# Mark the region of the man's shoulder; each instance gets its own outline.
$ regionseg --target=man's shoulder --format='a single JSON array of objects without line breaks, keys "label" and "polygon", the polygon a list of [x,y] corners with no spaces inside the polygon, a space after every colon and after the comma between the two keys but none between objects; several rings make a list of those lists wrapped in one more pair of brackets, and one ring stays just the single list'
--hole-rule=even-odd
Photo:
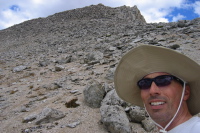
[{"label": "man's shoulder", "polygon": [[200,123],[200,117],[196,116],[194,116],[190,119],[194,122]]},{"label": "man's shoulder", "polygon": [[168,132],[171,133],[200,133],[200,117],[192,117],[192,118],[185,122],[179,125],[173,129]]},{"label": "man's shoulder", "polygon": [[186,129],[188,128],[189,129],[189,133],[200,133],[200,117],[199,117],[195,116],[197,117],[192,117],[189,121],[188,119],[187,125],[183,125],[187,128]]},{"label": "man's shoulder", "polygon": [[[194,121],[191,123],[193,123],[192,127],[193,125],[193,128],[197,128],[200,129],[200,117],[194,117]],[[200,131],[200,130],[199,129],[199,131]]]}]

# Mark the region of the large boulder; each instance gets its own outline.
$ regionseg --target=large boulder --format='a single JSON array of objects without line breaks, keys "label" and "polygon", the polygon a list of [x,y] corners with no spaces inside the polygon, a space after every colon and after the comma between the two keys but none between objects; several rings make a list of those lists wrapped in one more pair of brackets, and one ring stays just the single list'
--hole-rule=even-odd
[{"label": "large boulder", "polygon": [[104,86],[102,85],[97,81],[91,81],[86,87],[83,92],[84,96],[84,99],[86,103],[89,107],[98,108],[101,106],[101,101],[102,101],[104,97],[106,92],[105,91]]},{"label": "large boulder", "polygon": [[103,107],[102,105],[100,109],[101,115],[101,120],[107,130],[112,133],[129,133],[131,132],[131,128],[130,127],[128,118],[125,112],[123,107],[116,105],[103,105]]}]

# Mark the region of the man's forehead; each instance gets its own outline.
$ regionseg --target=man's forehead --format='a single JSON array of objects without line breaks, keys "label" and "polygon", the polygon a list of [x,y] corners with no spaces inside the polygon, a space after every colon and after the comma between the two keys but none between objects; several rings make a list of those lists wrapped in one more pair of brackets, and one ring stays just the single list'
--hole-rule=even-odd
[{"label": "man's forehead", "polygon": [[155,73],[151,73],[143,77],[144,78],[152,78],[162,75],[171,75],[171,74],[164,72],[153,72]]}]

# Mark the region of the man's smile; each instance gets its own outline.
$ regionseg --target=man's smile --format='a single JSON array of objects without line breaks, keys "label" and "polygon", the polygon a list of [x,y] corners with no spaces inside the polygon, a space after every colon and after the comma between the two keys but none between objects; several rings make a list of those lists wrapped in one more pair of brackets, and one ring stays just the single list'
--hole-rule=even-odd
[{"label": "man's smile", "polygon": [[166,102],[151,102],[150,105],[155,106],[162,105]]},{"label": "man's smile", "polygon": [[159,110],[164,108],[166,104],[166,101],[162,100],[153,100],[149,101],[149,103],[150,107],[149,105],[150,109],[155,110]]}]

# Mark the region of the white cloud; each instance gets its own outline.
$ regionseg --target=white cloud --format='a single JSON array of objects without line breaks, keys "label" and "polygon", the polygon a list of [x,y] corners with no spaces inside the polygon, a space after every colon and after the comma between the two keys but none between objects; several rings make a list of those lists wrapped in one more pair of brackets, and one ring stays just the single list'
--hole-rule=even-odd
[{"label": "white cloud", "polygon": [[183,4],[184,0],[136,0],[136,4],[141,11],[141,12],[145,18],[148,23],[153,22],[168,22],[168,21],[165,17],[173,11],[173,8],[178,7],[178,8]]},{"label": "white cloud", "polygon": [[200,1],[196,1],[194,4],[194,12],[200,16]]},{"label": "white cloud", "polygon": [[123,5],[132,6],[137,5],[138,9],[140,10],[142,15],[143,15],[145,19],[148,23],[153,22],[168,22],[168,20],[164,17],[169,14],[173,11],[173,8],[180,8],[185,2],[185,0],[122,0],[112,0],[113,3],[120,3],[121,7]]},{"label": "white cloud", "polygon": [[178,15],[173,17],[172,20],[174,22],[179,21],[177,20],[181,20],[185,18],[186,18],[186,17],[180,14],[178,14]]},{"label": "white cloud", "polygon": [[[165,17],[170,14],[173,10],[175,8],[179,8],[184,7],[185,4],[187,0],[83,0],[30,0],[11,0],[7,1],[3,0],[0,0],[0,29],[22,22],[26,20],[41,17],[46,17],[53,14],[67,10],[84,7],[84,6],[95,5],[99,3],[101,3],[107,6],[116,7],[125,5],[129,6],[133,7],[131,6],[137,5],[138,8],[141,12],[147,22],[168,22],[168,21]],[[15,5],[21,9],[17,12],[15,12],[9,8],[12,6]],[[196,1],[195,12],[200,14],[199,11],[200,4]]]},{"label": "white cloud", "polygon": [[0,13],[1,18],[0,23],[0,28],[10,27],[11,26],[15,24],[19,23],[28,19],[28,16],[31,16],[28,14],[25,13],[27,12],[20,12],[20,9],[18,8],[16,9],[8,9],[1,12]]}]

